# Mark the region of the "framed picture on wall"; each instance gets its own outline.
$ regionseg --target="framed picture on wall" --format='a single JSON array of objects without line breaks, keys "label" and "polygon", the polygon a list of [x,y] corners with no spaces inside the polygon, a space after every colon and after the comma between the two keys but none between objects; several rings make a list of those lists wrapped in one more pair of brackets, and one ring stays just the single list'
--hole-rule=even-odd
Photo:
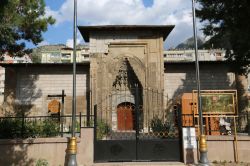
[{"label": "framed picture on wall", "polygon": [[[236,90],[230,90],[225,91],[217,90],[202,90],[201,93],[201,98],[202,108],[203,114],[237,114],[237,95]],[[195,114],[198,114],[197,99],[197,91],[193,91],[193,96],[194,110]]]}]

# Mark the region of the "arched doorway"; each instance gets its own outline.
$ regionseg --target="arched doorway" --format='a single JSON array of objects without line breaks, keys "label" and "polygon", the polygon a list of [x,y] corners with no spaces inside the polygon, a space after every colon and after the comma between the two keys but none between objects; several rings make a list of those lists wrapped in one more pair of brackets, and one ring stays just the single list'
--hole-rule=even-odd
[{"label": "arched doorway", "polygon": [[133,103],[127,102],[122,102],[124,103],[120,103],[117,107],[117,128],[119,131],[134,130],[135,130],[135,113],[134,109],[135,107]]}]

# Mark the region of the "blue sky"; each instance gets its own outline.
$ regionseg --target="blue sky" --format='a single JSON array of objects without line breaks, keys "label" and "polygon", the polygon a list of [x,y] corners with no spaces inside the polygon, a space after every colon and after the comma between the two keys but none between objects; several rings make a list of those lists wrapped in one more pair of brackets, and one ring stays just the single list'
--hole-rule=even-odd
[{"label": "blue sky", "polygon": [[[167,24],[175,25],[175,29],[171,33],[165,44],[165,48],[174,47],[179,43],[192,36],[192,28],[191,5],[191,0],[122,0],[78,0],[78,25],[93,25],[116,24],[158,24],[169,25]],[[71,46],[72,42],[73,25],[72,21],[73,15],[73,0],[45,0],[46,4],[46,15],[52,15],[57,21],[55,25],[49,26],[48,31],[43,34],[44,41],[38,45],[57,44],[62,43]],[[78,43],[84,43],[78,31]],[[29,44],[28,47],[35,47]]]}]

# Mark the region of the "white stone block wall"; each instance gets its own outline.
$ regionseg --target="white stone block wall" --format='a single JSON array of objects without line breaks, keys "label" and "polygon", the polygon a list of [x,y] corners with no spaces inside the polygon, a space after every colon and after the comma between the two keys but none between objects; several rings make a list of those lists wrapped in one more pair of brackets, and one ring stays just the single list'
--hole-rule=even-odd
[{"label": "white stone block wall", "polygon": [[[65,69],[55,67],[51,68],[37,67],[38,68],[33,68],[29,70],[23,68],[18,71],[17,72],[16,98],[16,102],[29,105],[30,104],[35,105],[36,112],[39,112],[39,114],[46,114],[48,110],[47,106],[49,101],[48,95],[58,95],[62,94],[62,90],[64,90],[67,97],[72,97],[72,92],[73,78],[71,68]],[[88,70],[84,69],[84,70],[78,72],[76,76],[76,97],[86,96],[88,85],[87,80]],[[59,100],[60,102],[60,97]]]},{"label": "white stone block wall", "polygon": [[[166,64],[165,66],[164,81],[164,93],[165,95],[168,100],[175,99],[180,99],[183,93],[192,93],[192,90],[196,90],[197,89],[196,78],[195,67],[194,63],[186,64],[182,64],[178,63],[180,64]],[[235,75],[234,73],[229,71],[229,66],[224,64],[200,64],[200,71],[201,89],[204,90],[216,90],[235,89]]]}]

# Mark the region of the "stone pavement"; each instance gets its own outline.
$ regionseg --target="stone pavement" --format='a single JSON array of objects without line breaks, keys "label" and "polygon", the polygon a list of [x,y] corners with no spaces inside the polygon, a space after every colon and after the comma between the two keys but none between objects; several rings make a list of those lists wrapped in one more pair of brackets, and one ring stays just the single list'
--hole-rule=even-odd
[{"label": "stone pavement", "polygon": [[223,163],[213,163],[213,166],[250,166],[250,163],[239,163],[241,162],[237,163],[225,163],[221,162]]},{"label": "stone pavement", "polygon": [[96,163],[92,166],[185,166],[185,164],[180,162],[121,162],[117,163],[116,162],[112,163]]},{"label": "stone pavement", "polygon": [[[210,163],[210,166],[250,166],[250,163],[239,163],[241,162],[237,163],[221,162],[217,162],[219,163],[215,162],[217,163]],[[186,166],[198,166],[198,164],[194,165],[196,164],[189,164]]]}]

